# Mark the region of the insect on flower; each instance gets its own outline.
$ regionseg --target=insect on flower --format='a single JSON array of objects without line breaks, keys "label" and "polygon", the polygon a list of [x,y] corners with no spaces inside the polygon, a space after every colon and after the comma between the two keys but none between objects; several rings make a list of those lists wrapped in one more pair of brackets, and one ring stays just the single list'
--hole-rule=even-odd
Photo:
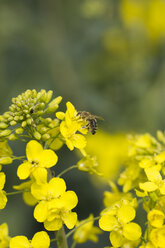
[{"label": "insect on flower", "polygon": [[97,119],[101,120],[105,120],[103,118],[99,116],[93,115],[91,113],[84,111],[80,111],[77,113],[77,117],[78,115],[79,117],[87,122],[87,125],[84,127],[89,129],[87,130],[90,130],[93,135],[96,133],[97,129]]}]

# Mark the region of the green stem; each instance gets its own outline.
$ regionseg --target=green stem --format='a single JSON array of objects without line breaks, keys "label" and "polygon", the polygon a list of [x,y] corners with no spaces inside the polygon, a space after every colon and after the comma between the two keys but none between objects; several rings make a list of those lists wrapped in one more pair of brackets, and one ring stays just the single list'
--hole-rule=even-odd
[{"label": "green stem", "polygon": [[26,158],[27,157],[23,156],[16,157],[15,156],[11,158],[14,160],[22,160]]},{"label": "green stem", "polygon": [[75,248],[77,243],[75,240],[72,244],[71,248]]},{"label": "green stem", "polygon": [[25,192],[25,190],[21,190],[23,191],[18,191],[6,193],[7,196],[18,194]]},{"label": "green stem", "polygon": [[67,240],[66,237],[64,228],[62,225],[62,228],[58,231],[56,235],[57,243],[57,247],[60,248],[68,248]]},{"label": "green stem", "polygon": [[79,168],[78,167],[77,165],[72,165],[74,166],[71,166],[63,171],[56,176],[59,177],[60,177],[67,172],[75,168]]},{"label": "green stem", "polygon": [[100,219],[100,216],[96,216],[98,217],[95,217],[91,219],[84,221],[73,229],[69,232],[66,234],[66,238],[68,238],[71,234],[72,236],[72,232],[73,234],[76,230],[77,229],[83,225],[91,221],[94,221]]}]

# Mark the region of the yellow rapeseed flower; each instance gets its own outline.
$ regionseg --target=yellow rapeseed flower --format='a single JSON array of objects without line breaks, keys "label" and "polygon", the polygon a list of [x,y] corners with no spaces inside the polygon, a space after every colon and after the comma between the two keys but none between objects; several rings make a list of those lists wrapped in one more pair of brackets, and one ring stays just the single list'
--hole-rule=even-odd
[{"label": "yellow rapeseed flower", "polygon": [[112,244],[114,247],[118,247],[122,246],[125,242],[132,241],[138,241],[141,235],[141,227],[137,224],[131,221],[135,218],[135,214],[136,214],[135,210],[128,201],[121,201],[111,207],[110,207],[108,211],[103,211],[101,217],[99,221],[99,225],[102,230],[106,231],[110,231],[110,240]]},{"label": "yellow rapeseed flower", "polygon": [[66,144],[70,150],[73,150],[74,148],[75,147],[79,149],[81,149],[85,147],[86,145],[86,140],[84,136],[76,132],[78,131],[84,133],[85,130],[86,132],[88,131],[83,128],[83,121],[77,116],[77,112],[74,106],[69,102],[66,103],[67,109],[65,114],[60,112],[61,113],[57,112],[56,115],[56,116],[63,119],[60,125],[60,131],[66,143]]},{"label": "yellow rapeseed flower", "polygon": [[46,182],[42,184],[33,183],[31,187],[31,192],[34,197],[38,200],[43,201],[49,201],[53,199],[57,198],[63,194],[66,190],[66,186],[65,181],[61,178],[52,178],[48,183]]},{"label": "yellow rapeseed flower", "polygon": [[41,144],[38,142],[34,140],[30,140],[32,141],[29,141],[26,147],[26,152],[27,158],[28,160],[23,162],[18,168],[17,173],[18,177],[21,179],[25,179],[29,177],[36,169],[37,168],[49,168],[53,166],[57,163],[58,158],[54,151],[53,151],[50,149],[43,149]]},{"label": "yellow rapeseed flower", "polygon": [[77,214],[70,211],[78,204],[78,199],[76,194],[72,191],[66,191],[66,186],[65,181],[61,178],[52,178],[47,184],[46,180],[48,179],[43,180],[43,183],[37,184],[38,183],[33,183],[31,187],[31,192],[32,194],[39,202],[35,208],[34,211],[34,215],[35,219],[39,222],[44,222],[44,225],[47,230],[59,230],[62,226],[63,222],[69,229],[73,228],[76,223],[77,219]]},{"label": "yellow rapeseed flower", "polygon": [[28,237],[22,236],[17,236],[10,239],[10,243],[9,247],[12,248],[43,248],[49,248],[50,244],[50,239],[48,235],[45,231],[40,231],[42,232],[37,232],[33,237],[31,241],[26,238]]},{"label": "yellow rapeseed flower", "polygon": [[77,221],[77,215],[76,213],[71,211],[74,207],[75,208],[78,202],[78,200],[77,196],[74,191],[66,191],[65,193],[61,195],[61,197],[54,199],[48,202],[47,216],[45,221],[44,222],[44,226],[48,231],[59,230],[62,226],[63,222],[67,227],[67,228],[72,229],[75,225]]}]

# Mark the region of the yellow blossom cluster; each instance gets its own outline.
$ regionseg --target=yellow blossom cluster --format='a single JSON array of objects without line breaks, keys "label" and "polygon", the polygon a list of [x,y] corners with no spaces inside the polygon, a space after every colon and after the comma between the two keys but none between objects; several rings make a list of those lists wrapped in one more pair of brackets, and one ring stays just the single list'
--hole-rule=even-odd
[{"label": "yellow blossom cluster", "polygon": [[109,236],[111,244],[115,247],[124,247],[125,244],[133,242],[134,243],[138,244],[140,238],[142,233],[141,228],[139,225],[131,221],[135,218],[136,212],[134,206],[135,203],[134,200],[130,201],[126,200],[122,199],[124,200],[119,201],[107,208],[102,211],[100,220],[99,221],[99,225],[102,230],[110,232],[110,236]]},{"label": "yellow blossom cluster", "polygon": [[[19,184],[12,187],[18,191],[7,193],[4,190],[6,176],[4,172],[0,172],[0,209],[5,208],[7,201],[7,196],[15,194],[19,192],[23,194],[23,198],[26,204],[34,207],[34,217],[38,222],[42,222],[46,230],[51,231],[57,231],[57,244],[61,238],[59,234],[63,228],[64,223],[68,229],[73,229],[75,225],[78,232],[81,232],[81,227],[84,237],[79,243],[85,242],[88,240],[97,241],[97,235],[101,232],[99,228],[93,226],[93,214],[89,218],[89,223],[85,224],[81,222],[77,222],[77,213],[71,210],[77,206],[78,198],[75,192],[66,189],[66,182],[60,176],[64,171],[55,177],[50,169],[58,163],[58,157],[54,151],[61,148],[64,143],[71,151],[75,148],[80,150],[83,157],[74,167],[89,173],[96,173],[97,162],[89,155],[88,155],[84,149],[86,145],[86,139],[84,136],[89,130],[87,121],[79,116],[74,106],[69,102],[66,103],[66,112],[56,112],[62,97],[57,97],[51,101],[52,95],[52,91],[41,90],[38,94],[35,90],[28,90],[17,97],[12,99],[12,104],[9,108],[9,111],[0,116],[0,170],[2,169],[2,165],[11,164],[13,160],[23,160],[18,164],[17,175],[20,180],[26,180]],[[26,236],[16,236],[11,239],[8,235],[8,228],[6,222],[0,226],[0,248],[22,248],[26,247],[33,248],[48,248],[50,245],[50,239],[46,231],[37,232],[30,241]],[[16,140],[17,139],[26,141],[26,156],[14,156],[12,151],[7,142]],[[46,116],[53,113],[57,116],[53,119]]]},{"label": "yellow blossom cluster", "polygon": [[35,140],[31,140],[26,147],[26,155],[28,160],[23,162],[18,168],[17,174],[20,179],[25,179],[30,176],[31,180],[20,185],[15,187],[17,189],[29,189],[28,195],[24,196],[27,202],[31,205],[38,203],[34,210],[34,215],[35,219],[39,222],[44,222],[44,225],[47,230],[59,230],[62,226],[64,222],[69,229],[73,228],[76,223],[77,219],[77,214],[70,211],[78,204],[78,199],[74,191],[66,191],[66,186],[65,182],[62,178],[54,177],[48,181],[48,174],[47,169],[53,166],[57,163],[57,156],[53,150],[49,149],[43,149],[42,145]]},{"label": "yellow blossom cluster", "polygon": [[[12,100],[14,104],[10,106],[9,111],[0,117],[1,121],[0,130],[0,209],[5,208],[9,196],[18,193],[22,193],[25,203],[35,208],[33,214],[36,221],[43,223],[44,228],[48,231],[56,231],[56,238],[51,240],[47,232],[45,231],[36,232],[32,239],[22,236],[9,237],[8,232],[8,227],[6,223],[0,224],[0,248],[50,248],[50,242],[56,242],[58,248],[67,248],[67,238],[73,234],[73,241],[72,248],[79,244],[89,241],[98,242],[98,235],[104,231],[109,232],[109,245],[114,248],[164,248],[165,240],[165,134],[158,130],[156,138],[148,133],[142,134],[128,135],[128,140],[125,135],[112,135],[102,132],[98,132],[96,138],[90,136],[86,139],[85,135],[89,130],[88,119],[83,118],[75,108],[70,101],[66,103],[66,112],[56,112],[61,98],[58,97],[50,102],[52,93],[42,90],[38,93],[34,90],[29,90]],[[67,190],[66,182],[61,176],[74,168],[90,174],[96,174],[94,178],[98,185],[100,182],[99,177],[104,178],[103,181],[109,184],[111,190],[104,190],[104,208],[96,218],[91,213],[86,220],[78,221],[78,214],[72,210],[78,205],[78,198],[75,192],[71,190]],[[55,151],[61,148],[65,144],[71,151],[77,148],[82,156],[78,162],[62,171],[58,175],[54,174],[54,167],[58,162],[58,157]],[[6,178],[5,173],[1,171],[3,166],[7,164],[12,164],[12,160],[18,160],[17,176],[21,180],[26,180],[19,184],[12,187],[17,191],[8,193],[4,189]],[[15,156],[8,144],[9,139],[11,143],[14,139],[11,136],[11,131],[15,138],[26,140],[26,156]],[[137,213],[138,211],[142,212],[142,208],[145,221],[145,227],[141,228]],[[47,114],[54,114],[55,118],[44,117],[45,112]],[[67,229],[71,229],[65,236],[64,225]],[[98,220],[98,226],[93,225],[95,220]],[[19,127],[23,129],[23,132],[18,132]],[[112,179],[116,178],[116,184]],[[28,111],[23,111],[23,107]]]}]

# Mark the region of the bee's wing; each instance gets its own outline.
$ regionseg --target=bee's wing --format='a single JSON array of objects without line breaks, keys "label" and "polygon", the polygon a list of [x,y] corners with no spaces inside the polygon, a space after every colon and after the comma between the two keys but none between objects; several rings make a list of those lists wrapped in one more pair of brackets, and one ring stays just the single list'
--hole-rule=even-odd
[{"label": "bee's wing", "polygon": [[94,118],[101,120],[105,120],[101,117],[99,116],[94,116]]}]

